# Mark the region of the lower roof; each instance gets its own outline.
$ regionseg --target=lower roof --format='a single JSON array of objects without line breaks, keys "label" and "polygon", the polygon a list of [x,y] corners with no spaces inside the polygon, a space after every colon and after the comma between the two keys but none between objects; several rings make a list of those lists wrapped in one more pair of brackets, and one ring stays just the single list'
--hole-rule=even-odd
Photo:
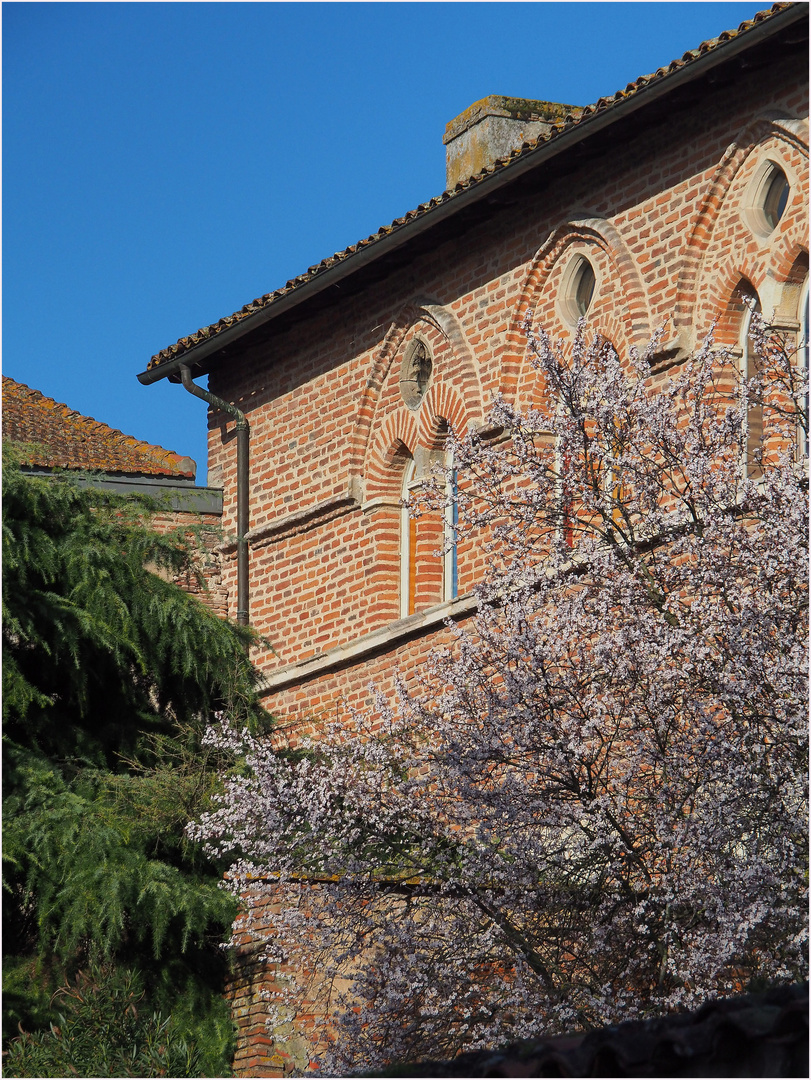
[{"label": "lower roof", "polygon": [[194,481],[197,466],[191,458],[181,456],[160,446],[138,440],[74,410],[7,376],[2,377],[2,433],[4,441],[25,445],[24,464],[41,468],[102,471],[108,474],[168,478]]}]

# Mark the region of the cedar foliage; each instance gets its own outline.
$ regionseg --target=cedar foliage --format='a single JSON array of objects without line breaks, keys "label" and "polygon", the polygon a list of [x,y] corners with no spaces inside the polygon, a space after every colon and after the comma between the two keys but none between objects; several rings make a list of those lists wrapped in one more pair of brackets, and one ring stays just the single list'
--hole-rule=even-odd
[{"label": "cedar foliage", "polygon": [[[212,713],[224,708],[254,729],[264,718],[255,693],[256,674],[248,658],[251,632],[218,618],[172,580],[193,570],[193,543],[177,534],[158,534],[147,524],[155,503],[115,495],[67,476],[39,477],[23,472],[12,449],[3,456],[3,840],[4,1044],[20,1030],[44,1029],[56,1019],[54,991],[90,970],[97,1007],[108,986],[111,1009],[122,977],[136,979],[146,1012],[171,1015],[176,1037],[187,1041],[202,1075],[221,1075],[229,1066],[233,1029],[221,994],[224,965],[219,944],[228,936],[236,902],[219,887],[222,871],[183,835],[185,822],[206,804],[224,762],[218,751],[201,746],[201,735]],[[13,1067],[25,1068],[17,1046]]]}]

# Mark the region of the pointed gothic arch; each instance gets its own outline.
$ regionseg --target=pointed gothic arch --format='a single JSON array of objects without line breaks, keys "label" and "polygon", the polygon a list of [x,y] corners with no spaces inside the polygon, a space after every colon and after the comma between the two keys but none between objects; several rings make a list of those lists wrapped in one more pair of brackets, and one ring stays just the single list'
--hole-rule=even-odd
[{"label": "pointed gothic arch", "polygon": [[[744,217],[746,188],[753,163],[771,149],[780,157],[800,162],[808,156],[807,123],[790,118],[770,115],[760,117],[739,133],[720,159],[706,190],[687,241],[678,274],[674,312],[675,336],[683,350],[689,351],[724,309],[738,278],[746,277],[763,296],[765,311],[772,301],[772,288],[765,287],[767,274],[775,282],[783,281],[798,253],[807,248],[804,215],[785,215],[767,247],[751,244],[751,234]],[[734,228],[717,229],[719,222],[735,215]],[[799,184],[805,170],[797,167],[795,177]],[[803,199],[799,190],[794,196]]]},{"label": "pointed gothic arch", "polygon": [[[509,328],[501,377],[501,392],[507,400],[529,405],[533,393],[530,366],[526,356],[525,321],[531,311],[536,325],[542,321],[545,329],[554,337],[572,338],[572,324],[561,315],[562,297],[558,295],[568,263],[577,255],[588,258],[595,268],[597,283],[590,315],[594,329],[608,338],[621,350],[633,345],[645,348],[652,332],[650,309],[640,273],[634,257],[614,225],[601,217],[586,217],[566,222],[556,228],[537,252],[528,272]],[[608,302],[606,297],[616,289],[622,294],[622,303]]]}]

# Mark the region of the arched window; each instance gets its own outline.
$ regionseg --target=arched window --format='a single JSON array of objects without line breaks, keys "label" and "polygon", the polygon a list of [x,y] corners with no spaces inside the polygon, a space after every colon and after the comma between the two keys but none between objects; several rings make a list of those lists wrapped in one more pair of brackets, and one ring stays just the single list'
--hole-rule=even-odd
[{"label": "arched window", "polygon": [[[755,479],[762,475],[763,429],[763,405],[758,402],[751,402],[747,408],[745,439],[744,464],[747,477]],[[752,335],[753,325],[753,317],[761,311],[760,303],[756,295],[747,300],[741,327],[740,345],[741,349],[741,374],[744,379],[751,380],[757,375],[759,361]]]},{"label": "arched window", "polygon": [[414,458],[408,457],[404,471],[401,492],[403,503],[400,513],[400,618],[407,617],[415,612],[416,598],[416,520],[410,513],[406,503],[414,487],[416,470]]},{"label": "arched window", "polygon": [[401,484],[400,537],[400,617],[404,618],[414,614],[417,608],[417,593],[419,584],[421,606],[430,606],[439,602],[450,602],[458,596],[457,540],[458,517],[457,478],[450,453],[443,455],[441,451],[432,455],[426,466],[433,469],[437,463],[443,463],[446,471],[445,504],[440,517],[433,511],[422,511],[420,518],[420,576],[418,584],[418,524],[409,507],[424,477],[414,458],[410,456],[406,460]]},{"label": "arched window", "polygon": [[446,497],[443,536],[443,601],[449,602],[457,598],[458,592],[458,569],[457,546],[458,514],[458,475],[453,463],[452,453],[448,452],[445,459],[445,467],[448,473],[446,484]]}]

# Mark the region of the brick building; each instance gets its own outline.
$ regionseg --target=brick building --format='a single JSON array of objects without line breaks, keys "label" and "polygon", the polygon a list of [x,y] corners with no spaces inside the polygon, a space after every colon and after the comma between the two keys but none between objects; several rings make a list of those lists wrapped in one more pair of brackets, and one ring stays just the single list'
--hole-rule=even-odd
[{"label": "brick building", "polygon": [[[4,442],[16,444],[22,454],[23,468],[28,472],[46,475],[64,470],[81,474],[80,483],[102,487],[120,494],[138,493],[154,498],[160,507],[152,521],[160,531],[183,526],[198,531],[201,524],[207,541],[204,561],[209,590],[204,599],[217,613],[226,614],[227,593],[220,576],[219,542],[222,507],[222,491],[195,486],[196,465],[193,460],[156,445],[146,443],[74,410],[7,376],[2,377],[2,433]],[[198,585],[190,580],[182,582],[190,591],[199,592]]]},{"label": "brick building", "polygon": [[[489,404],[496,393],[528,406],[535,392],[521,327],[528,310],[555,337],[570,338],[581,314],[622,353],[664,328],[654,373],[673,372],[713,325],[746,365],[749,305],[754,304],[799,347],[808,341],[807,4],[780,4],[586,109],[493,97],[477,103],[447,126],[448,190],[373,235],[326,259],[286,285],[158,353],[139,377],[143,383],[208,375],[210,475],[224,488],[224,527],[243,541],[228,548],[223,573],[234,613],[239,561],[250,621],[276,648],[257,657],[267,679],[266,705],[290,731],[351,704],[366,706],[370,680],[388,689],[395,667],[408,673],[445,634],[444,620],[470,618],[475,608],[470,589],[482,570],[480,553],[468,546],[436,555],[449,521],[407,518],[401,501],[443,454],[447,429],[485,428]],[[261,1006],[245,981],[236,987],[243,1036],[236,1069],[272,1072],[275,1066],[259,1045]],[[238,467],[236,428],[244,416],[251,436]],[[237,517],[240,467],[242,520]]]}]

